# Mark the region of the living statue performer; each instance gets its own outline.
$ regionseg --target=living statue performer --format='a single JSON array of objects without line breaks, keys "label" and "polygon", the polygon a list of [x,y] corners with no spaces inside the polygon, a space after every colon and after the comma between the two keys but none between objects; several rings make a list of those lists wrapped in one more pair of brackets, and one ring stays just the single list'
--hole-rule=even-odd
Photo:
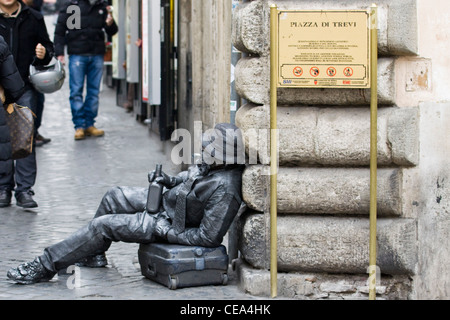
[{"label": "living statue performer", "polygon": [[[163,172],[160,177],[155,177],[155,170],[149,174],[149,181],[156,181],[164,186],[160,210],[154,214],[149,214],[146,209],[146,205],[148,193],[146,188],[132,187],[114,187],[105,194],[92,221],[66,239],[45,249],[42,255],[27,263],[22,264],[8,271],[7,277],[21,284],[32,284],[51,280],[57,272],[75,264],[90,267],[103,267],[107,265],[106,253],[112,242],[145,243],[162,242],[210,247],[218,247],[242,204],[241,191],[242,175],[245,165],[238,161],[244,150],[241,132],[236,126],[229,124],[218,124],[210,135],[204,134],[202,139],[203,153],[203,160],[201,164],[196,164],[176,176],[170,176]],[[212,164],[205,160],[205,155],[214,160]],[[208,155],[205,150],[213,150]]]}]

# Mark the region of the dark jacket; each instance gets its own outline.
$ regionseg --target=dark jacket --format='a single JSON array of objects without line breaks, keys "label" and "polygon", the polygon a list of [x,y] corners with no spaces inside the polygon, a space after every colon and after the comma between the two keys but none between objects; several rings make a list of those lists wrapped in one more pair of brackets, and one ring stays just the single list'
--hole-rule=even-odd
[{"label": "dark jacket", "polygon": [[[29,83],[29,68],[30,64],[41,65],[45,65],[49,64],[53,56],[54,49],[53,44],[49,37],[43,16],[37,11],[25,5],[19,0],[22,4],[22,10],[16,18],[6,18],[0,14],[0,34],[8,44],[20,73],[25,83]],[[40,42],[46,49],[46,55],[43,60],[37,59],[35,53],[35,48]]]},{"label": "dark jacket", "polygon": [[43,4],[43,0],[33,0],[32,6],[31,4],[30,7],[38,11],[41,11],[42,9]]},{"label": "dark jacket", "polygon": [[[5,104],[6,105],[18,99],[23,93],[24,84],[16,66],[13,57],[10,52],[7,44],[4,39],[0,35],[0,85],[3,87],[6,99]],[[10,160],[12,157],[11,153],[10,132],[5,120],[5,110],[3,106],[3,103],[0,98],[0,161]]]},{"label": "dark jacket", "polygon": [[[91,6],[88,0],[71,0],[66,3],[60,11],[55,29],[55,35],[54,39],[56,56],[64,55],[64,46],[68,45],[68,55],[103,55],[105,52],[105,31],[109,37],[118,32],[118,28],[115,22],[110,26],[106,25],[108,3],[103,0],[98,0],[95,5]],[[81,20],[80,18],[81,26],[76,26],[76,12],[71,9],[67,10],[69,6],[77,6],[80,10]]]},{"label": "dark jacket", "polygon": [[[187,196],[185,231],[177,235],[172,227],[167,234],[167,240],[171,243],[175,243],[189,245],[196,245],[208,247],[214,247],[218,246],[222,243],[223,239],[239,209],[242,202],[241,193],[243,166],[235,166],[231,165],[218,169],[213,169],[205,176],[198,179],[195,183],[191,191]],[[178,193],[188,178],[185,170],[182,183],[168,190],[163,196],[163,209],[173,222],[176,214],[176,205]]]}]

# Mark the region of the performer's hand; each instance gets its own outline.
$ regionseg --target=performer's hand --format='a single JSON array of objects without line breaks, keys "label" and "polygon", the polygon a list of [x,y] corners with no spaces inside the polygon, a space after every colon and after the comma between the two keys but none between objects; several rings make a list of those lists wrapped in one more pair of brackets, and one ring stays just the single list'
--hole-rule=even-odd
[{"label": "performer's hand", "polygon": [[155,182],[156,182],[163,185],[164,186],[169,187],[173,187],[174,179],[170,176],[163,172],[161,172],[161,176],[155,178]]},{"label": "performer's hand", "polygon": [[171,225],[169,221],[167,219],[163,218],[159,218],[158,220],[157,218],[155,229],[155,235],[156,235],[164,239],[166,239],[167,234],[171,227]]},{"label": "performer's hand", "polygon": [[164,186],[169,187],[173,187],[176,181],[177,180],[173,177],[168,175],[162,171],[161,174],[161,176],[157,177],[156,176],[156,170],[150,172],[148,178],[150,183],[151,182],[156,182],[163,185]]}]

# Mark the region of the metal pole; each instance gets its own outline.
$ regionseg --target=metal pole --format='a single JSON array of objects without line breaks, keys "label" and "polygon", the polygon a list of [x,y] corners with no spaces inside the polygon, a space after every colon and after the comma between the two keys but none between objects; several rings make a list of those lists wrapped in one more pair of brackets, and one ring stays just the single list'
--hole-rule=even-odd
[{"label": "metal pole", "polygon": [[[236,93],[235,81],[234,70],[238,62],[242,58],[242,53],[232,45],[231,48],[231,81],[230,88],[231,86],[230,103],[230,123],[235,124],[236,120],[236,113],[241,106],[241,100],[240,96]],[[232,13],[234,12],[235,8],[241,4],[244,0],[232,0]]]},{"label": "metal pole", "polygon": [[270,47],[271,61],[271,87],[270,126],[271,130],[270,141],[271,164],[270,171],[270,237],[271,243],[270,247],[271,261],[270,265],[271,279],[271,295],[274,299],[277,295],[277,214],[277,172],[278,168],[277,149],[277,137],[276,133],[277,129],[277,97],[278,65],[278,11],[276,5],[272,4],[271,7],[271,43]]},{"label": "metal pole", "polygon": [[370,174],[370,245],[369,249],[370,253],[369,262],[369,300],[376,300],[377,258],[377,130],[378,102],[377,98],[378,90],[377,82],[378,56],[377,9],[377,5],[372,3],[370,17],[371,39],[371,121]]}]

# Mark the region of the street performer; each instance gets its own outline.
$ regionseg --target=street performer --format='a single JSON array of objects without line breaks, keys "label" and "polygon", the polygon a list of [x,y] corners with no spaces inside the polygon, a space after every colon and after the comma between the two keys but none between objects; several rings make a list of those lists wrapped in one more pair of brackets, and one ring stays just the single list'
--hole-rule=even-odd
[{"label": "street performer", "polygon": [[[153,170],[149,175],[149,180],[158,182],[164,186],[160,210],[157,214],[150,214],[146,212],[147,189],[134,187],[116,187],[107,192],[101,202],[94,218],[88,225],[80,229],[65,240],[45,249],[42,255],[31,262],[25,263],[8,271],[7,277],[21,284],[32,284],[51,280],[57,272],[75,264],[90,267],[103,267],[107,265],[106,253],[112,242],[145,243],[162,242],[210,247],[218,247],[242,204],[241,191],[242,175],[245,165],[239,163],[238,159],[244,152],[243,142],[241,132],[236,126],[229,124],[218,124],[210,135],[204,134],[202,139],[203,153],[203,160],[201,164],[194,165],[176,176],[170,176],[163,172],[158,178]],[[206,150],[214,150],[209,155],[215,160],[212,164],[205,160]]]}]

